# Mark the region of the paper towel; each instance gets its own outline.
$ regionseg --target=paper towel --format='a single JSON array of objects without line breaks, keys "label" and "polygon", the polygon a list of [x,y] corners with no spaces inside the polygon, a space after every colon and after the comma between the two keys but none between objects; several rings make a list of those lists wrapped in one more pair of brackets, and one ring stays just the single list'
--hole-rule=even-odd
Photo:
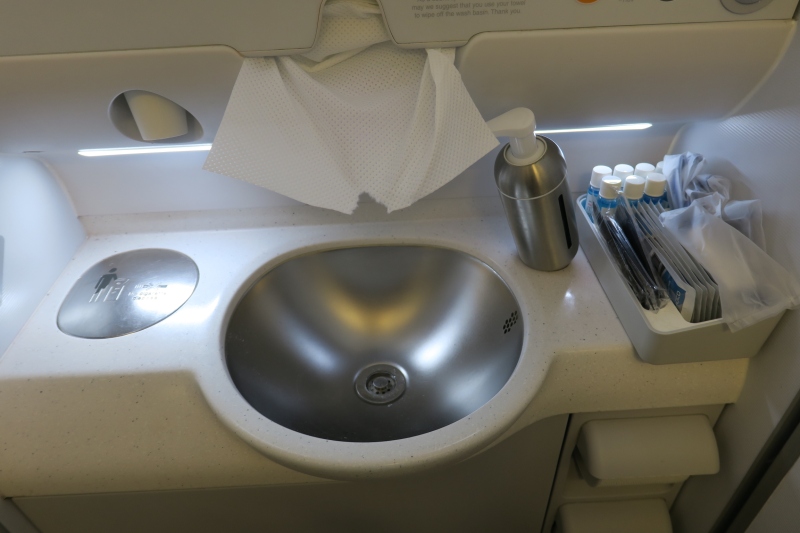
[{"label": "paper towel", "polygon": [[321,30],[315,47],[303,56],[245,59],[204,169],[262,186],[311,205],[352,213],[363,191],[392,211],[405,208],[449,181],[499,144],[470,98],[454,65],[454,49],[402,50],[390,42],[378,5],[367,1],[331,1],[324,6]]}]

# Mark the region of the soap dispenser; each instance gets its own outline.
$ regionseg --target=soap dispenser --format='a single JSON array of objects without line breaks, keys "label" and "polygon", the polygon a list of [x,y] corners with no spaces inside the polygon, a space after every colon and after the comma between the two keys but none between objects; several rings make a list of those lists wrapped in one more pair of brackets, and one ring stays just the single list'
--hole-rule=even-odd
[{"label": "soap dispenser", "polygon": [[528,266],[536,270],[551,271],[563,269],[570,263],[578,248],[578,238],[574,211],[566,177],[566,163],[562,152],[556,143],[549,139],[535,134],[535,117],[532,111],[526,108],[515,108],[487,122],[488,126],[497,137],[510,137],[510,142],[503,147],[497,157],[494,169],[496,183],[520,258]]}]

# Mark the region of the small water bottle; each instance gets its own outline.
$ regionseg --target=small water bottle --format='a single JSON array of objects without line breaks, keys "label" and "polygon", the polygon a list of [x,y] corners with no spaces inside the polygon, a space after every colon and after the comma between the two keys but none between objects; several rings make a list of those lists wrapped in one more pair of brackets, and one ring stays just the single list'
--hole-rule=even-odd
[{"label": "small water bottle", "polygon": [[639,176],[645,178],[651,173],[655,171],[655,167],[651,164],[644,162],[637,164],[634,171],[634,175]]},{"label": "small water bottle", "polygon": [[614,167],[613,175],[621,180],[623,180],[634,173],[634,169],[632,166],[625,164],[619,164]]},{"label": "small water bottle", "polygon": [[628,202],[631,207],[635,207],[643,197],[645,189],[646,179],[639,176],[630,176],[626,178],[623,189],[623,193]]},{"label": "small water bottle", "polygon": [[665,209],[669,209],[669,205],[666,190],[666,178],[663,174],[655,173],[650,173],[646,179],[644,191],[644,195],[642,199],[645,203],[656,205],[660,205]]},{"label": "small water bottle", "polygon": [[593,207],[598,201],[601,183],[603,178],[612,174],[612,168],[602,165],[598,165],[593,168],[590,181],[590,184],[587,192],[585,204],[585,210],[589,216],[590,220],[593,220]]},{"label": "small water bottle", "polygon": [[656,164],[655,168],[655,172],[661,174],[663,174],[664,161],[660,161]]},{"label": "small water bottle", "polygon": [[618,191],[620,190],[622,182],[620,178],[612,176],[608,176],[602,179],[598,201],[598,207],[601,214],[613,215],[617,206]]}]

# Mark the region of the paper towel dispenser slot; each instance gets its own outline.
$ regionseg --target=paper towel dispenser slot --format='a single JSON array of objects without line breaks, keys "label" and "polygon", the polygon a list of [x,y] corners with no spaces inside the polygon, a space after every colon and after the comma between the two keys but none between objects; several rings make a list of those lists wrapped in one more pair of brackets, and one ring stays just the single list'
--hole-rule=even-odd
[{"label": "paper towel dispenser slot", "polygon": [[113,99],[109,108],[109,117],[116,128],[124,135],[134,140],[142,142],[174,143],[183,143],[197,140],[203,137],[203,128],[197,119],[184,108],[170,99],[148,91],[140,90],[129,90],[118,95]]},{"label": "paper towel dispenser slot", "polygon": [[592,486],[600,487],[681,483],[690,476],[714,474],[719,471],[719,457],[716,441],[708,418],[704,415],[686,415],[645,418],[633,418],[589,421],[582,427],[577,443],[575,459],[582,477]]}]

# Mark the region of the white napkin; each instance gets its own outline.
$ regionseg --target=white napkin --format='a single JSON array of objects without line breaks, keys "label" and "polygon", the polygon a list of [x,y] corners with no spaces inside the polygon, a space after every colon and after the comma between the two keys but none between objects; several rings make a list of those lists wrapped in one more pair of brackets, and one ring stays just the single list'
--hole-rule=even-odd
[{"label": "white napkin", "polygon": [[204,169],[262,186],[311,205],[352,213],[363,191],[392,211],[406,207],[450,181],[498,144],[470,97],[453,62],[454,49],[402,50],[390,41],[377,4],[368,1],[332,0],[325,5],[321,30],[316,46],[303,56],[245,59]]}]

